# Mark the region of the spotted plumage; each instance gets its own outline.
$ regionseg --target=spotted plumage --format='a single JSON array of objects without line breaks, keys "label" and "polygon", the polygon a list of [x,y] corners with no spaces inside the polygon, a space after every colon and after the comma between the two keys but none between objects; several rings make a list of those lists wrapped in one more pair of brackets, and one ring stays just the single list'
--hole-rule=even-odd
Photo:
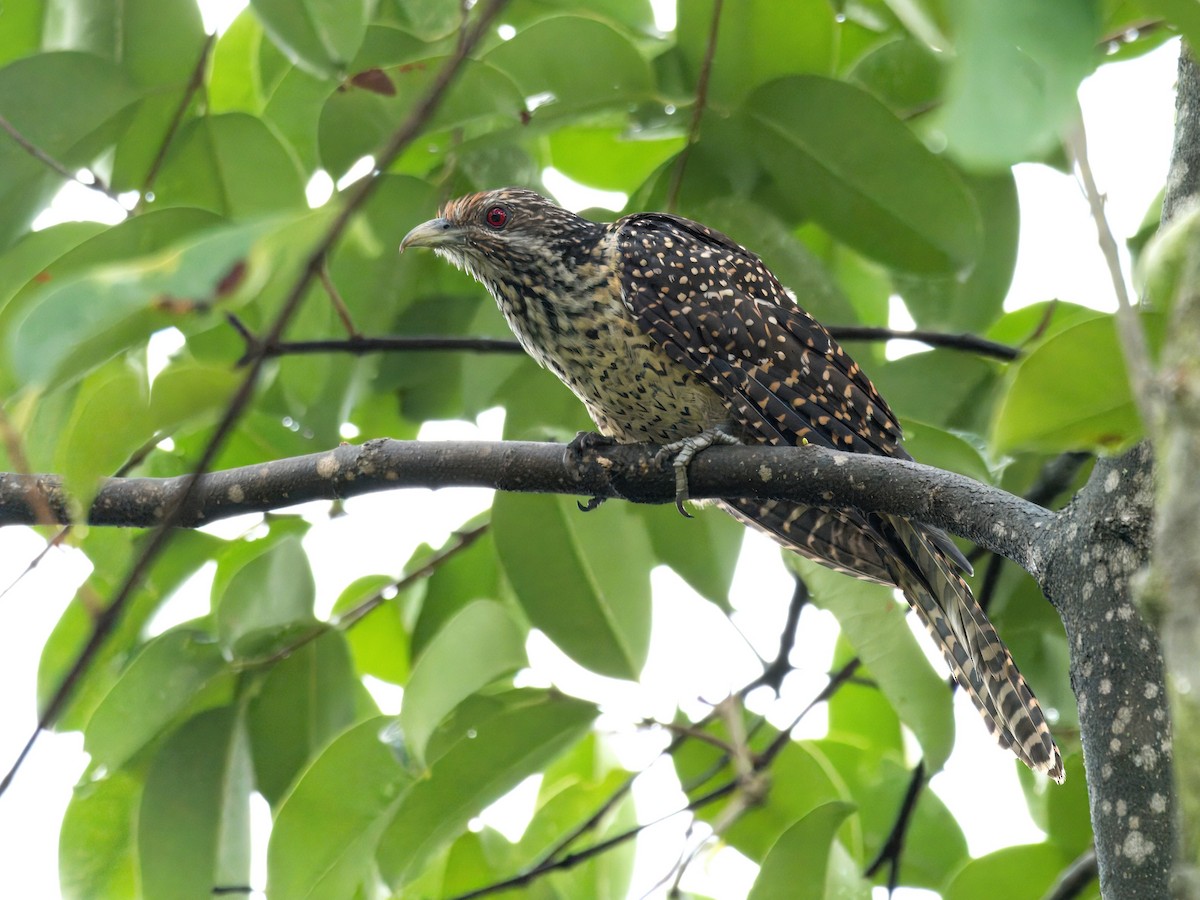
[{"label": "spotted plumage", "polygon": [[[908,458],[897,419],[871,382],[822,325],[804,311],[759,258],[724,235],[692,221],[660,213],[638,213],[609,224],[594,223],[562,209],[534,192],[510,188],[466,196],[446,204],[438,218],[417,226],[400,246],[428,246],[485,284],[526,351],[579,395],[601,432],[619,441],[671,444],[718,431],[741,442],[796,446],[809,443],[846,451]],[[899,588],[928,629],[954,674],[999,742],[1033,768],[1062,781],[1062,762],[1041,710],[1005,647],[960,575],[970,565],[943,531],[898,516],[813,507],[778,500],[726,499],[719,504],[731,514],[807,558],[867,580]]]}]

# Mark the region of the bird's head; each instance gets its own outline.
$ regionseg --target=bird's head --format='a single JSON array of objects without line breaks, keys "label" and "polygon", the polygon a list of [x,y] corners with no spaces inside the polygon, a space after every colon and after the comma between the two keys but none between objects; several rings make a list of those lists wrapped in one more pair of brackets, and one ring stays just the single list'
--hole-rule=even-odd
[{"label": "bird's head", "polygon": [[427,247],[466,271],[489,288],[497,296],[512,290],[537,290],[571,275],[566,268],[584,261],[596,242],[602,227],[558,206],[535,192],[518,188],[504,188],[465,196],[446,202],[438,216],[413,228],[400,243],[400,252],[410,247]]}]

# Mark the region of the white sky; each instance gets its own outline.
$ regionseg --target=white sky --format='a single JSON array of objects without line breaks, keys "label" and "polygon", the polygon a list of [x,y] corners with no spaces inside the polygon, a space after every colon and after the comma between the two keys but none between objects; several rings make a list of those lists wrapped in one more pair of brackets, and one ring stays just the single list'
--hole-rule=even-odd
[{"label": "white sky", "polygon": [[[615,685],[575,667],[543,639],[531,638],[529,649],[536,670],[549,671],[564,687],[602,700],[606,713],[600,725],[618,727],[647,715],[668,716],[676,703],[695,713],[700,699],[715,700],[757,674],[747,641],[766,658],[773,654],[792,586],[773,543],[750,534],[734,581],[735,621],[745,639],[669,571],[656,571],[654,633],[649,661],[641,685]],[[1164,179],[1170,149],[1177,42],[1144,58],[1103,68],[1080,91],[1093,167],[1102,191],[1107,191],[1109,220],[1119,241],[1135,232]],[[395,571],[421,540],[441,543],[458,524],[490,503],[490,491],[409,491],[350,500],[345,517],[324,521],[325,505],[313,506],[318,523],[306,539],[316,572],[319,597],[327,606],[354,573]],[[1012,308],[1053,297],[1110,310],[1116,306],[1087,208],[1072,178],[1039,166],[1018,166],[1022,227],[1017,273],[1006,307]],[[61,815],[85,763],[80,735],[44,735],[0,805],[0,832],[4,833],[3,889],[8,896],[57,897],[57,840]],[[88,567],[77,551],[56,550],[0,602],[6,627],[0,634],[0,665],[5,688],[0,697],[0,767],[7,768],[35,723],[35,675],[39,651]],[[958,696],[958,746],[945,771],[934,779],[934,788],[963,824],[973,855],[1041,838],[1025,809],[1011,758],[995,748],[966,699]],[[806,660],[803,669],[788,680],[781,709],[772,710],[773,721],[804,704],[822,685],[830,661],[833,627],[828,615],[809,608],[802,619],[797,658]],[[754,875],[754,867],[730,850],[697,861],[684,887],[721,891],[721,897],[742,897]],[[680,816],[641,841],[634,890],[646,891],[667,873],[685,823]],[[43,546],[42,540],[28,528],[0,530],[0,589],[10,584]],[[422,439],[498,438],[502,414],[493,411],[476,423],[437,423],[422,430]],[[637,794],[641,815],[668,811],[676,800],[668,774],[659,766],[643,779]],[[200,578],[154,624],[159,630],[207,608],[207,585]],[[630,765],[646,765],[660,745],[652,739],[637,737],[615,741],[621,760]],[[529,784],[488,821],[509,824],[531,800]],[[378,690],[377,697],[388,712],[397,710],[399,691]],[[806,722],[806,733],[822,734],[823,713]],[[224,523],[221,533],[237,533],[241,523]],[[265,877],[260,863],[253,883],[261,886]],[[420,531],[403,528],[403,522],[421,522]],[[907,890],[910,900],[930,894]]]}]

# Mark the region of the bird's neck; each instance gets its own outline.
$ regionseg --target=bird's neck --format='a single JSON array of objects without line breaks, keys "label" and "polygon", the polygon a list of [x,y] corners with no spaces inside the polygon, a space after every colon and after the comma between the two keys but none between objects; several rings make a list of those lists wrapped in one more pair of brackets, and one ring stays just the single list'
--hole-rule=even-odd
[{"label": "bird's neck", "polygon": [[609,262],[616,250],[614,235],[603,226],[597,224],[593,230],[576,232],[556,240],[503,273],[477,273],[476,277],[488,288],[512,329],[526,350],[541,364],[557,371],[559,357],[587,340],[586,333],[600,314],[611,315],[612,293],[606,289],[612,270]]}]

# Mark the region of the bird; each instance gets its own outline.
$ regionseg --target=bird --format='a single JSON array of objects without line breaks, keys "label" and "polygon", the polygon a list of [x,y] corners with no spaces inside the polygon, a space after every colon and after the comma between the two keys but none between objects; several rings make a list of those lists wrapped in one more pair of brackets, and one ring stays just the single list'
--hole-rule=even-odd
[{"label": "bird", "polygon": [[[560,379],[582,401],[604,441],[657,444],[673,457],[679,506],[686,495],[686,467],[695,454],[716,443],[791,446],[809,445],[907,459],[899,420],[864,372],[818,321],[808,314],[759,257],[721,232],[680,216],[659,212],[634,213],[608,223],[590,221],[530,190],[508,186],[446,201],[435,218],[417,225],[402,239],[399,250],[424,246],[468,273],[488,290],[526,353]],[[956,681],[975,705],[996,741],[1031,768],[1062,783],[1063,761],[1040,706],[962,575],[971,571],[969,562],[943,530],[897,515],[811,506],[785,500],[730,498],[716,502],[728,513],[804,557],[858,578],[899,589],[932,636]]]}]

